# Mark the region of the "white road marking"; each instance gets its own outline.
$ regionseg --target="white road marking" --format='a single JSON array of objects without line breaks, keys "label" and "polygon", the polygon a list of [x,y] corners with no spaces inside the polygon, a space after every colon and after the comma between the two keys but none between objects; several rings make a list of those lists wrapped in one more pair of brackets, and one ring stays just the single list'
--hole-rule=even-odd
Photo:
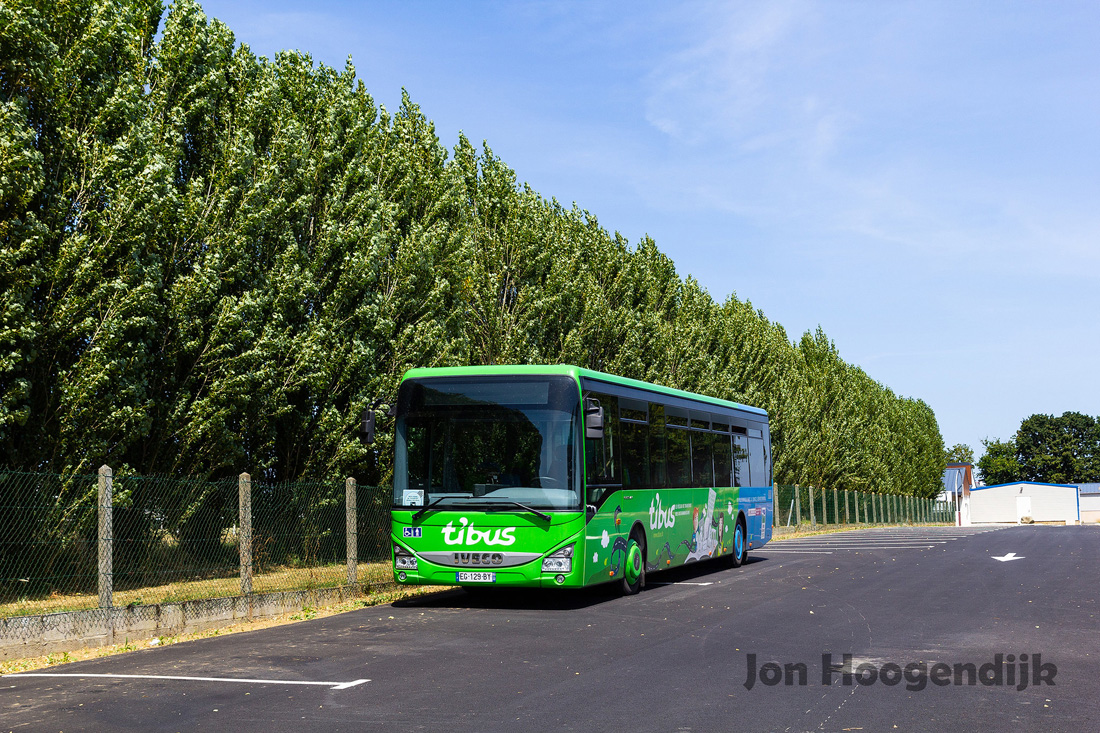
[{"label": "white road marking", "polygon": [[835,547],[858,547],[862,545],[868,545],[878,547],[892,547],[896,545],[947,545],[946,541],[939,541],[917,537],[910,539],[851,539],[842,543],[828,543],[828,541],[818,541],[818,543],[809,540],[797,541],[784,540],[777,545],[789,545],[793,547],[808,547],[812,545]]},{"label": "white road marking", "polygon": [[945,545],[953,540],[945,539],[927,539],[923,537],[911,537],[907,538],[893,537],[888,539],[784,539],[781,544],[786,545],[876,545],[880,546],[899,545],[910,545],[917,543],[924,545]]},{"label": "white road marking", "polygon": [[871,529],[851,532],[791,539],[757,548],[756,552],[764,554],[833,554],[846,551],[850,552],[880,550],[933,549],[963,537],[967,537],[1002,528],[929,530],[919,529],[891,528]]},{"label": "white road marking", "polygon": [[999,561],[1004,562],[1015,560],[1026,559],[1023,557],[1017,557],[1014,552],[1010,552],[1005,555],[1000,557],[996,556],[992,556],[992,558]]},{"label": "white road marking", "polygon": [[757,551],[758,552],[766,554],[834,554],[833,551],[813,550],[774,550],[764,547]]},{"label": "white road marking", "polygon": [[829,555],[846,551],[853,553],[860,550],[885,549],[932,549],[936,545],[857,545],[853,547],[834,547],[814,545],[806,548],[796,547],[786,547],[779,549],[771,549],[767,547],[761,547],[758,553],[825,553]]},{"label": "white road marking", "polygon": [[346,682],[287,680],[252,679],[238,678],[223,678],[188,676],[155,675],[117,674],[108,673],[96,674],[62,673],[18,673],[2,676],[7,678],[18,677],[90,678],[127,679],[146,679],[230,683],[239,683],[326,686],[334,690],[342,690],[372,681],[369,679],[362,679]]},{"label": "white road marking", "polygon": [[647,581],[646,586],[654,585],[652,586],[665,585],[687,585],[708,586],[714,584],[711,582],[690,582],[686,581],[668,582],[653,582]]}]

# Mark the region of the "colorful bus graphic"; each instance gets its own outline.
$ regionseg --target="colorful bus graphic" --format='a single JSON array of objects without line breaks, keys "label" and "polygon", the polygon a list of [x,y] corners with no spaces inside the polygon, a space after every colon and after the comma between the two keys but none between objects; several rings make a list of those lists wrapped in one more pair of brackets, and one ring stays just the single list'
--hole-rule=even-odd
[{"label": "colorful bus graphic", "polygon": [[647,574],[707,559],[720,559],[735,567],[771,538],[772,491],[768,415],[761,409],[572,366],[560,365],[413,369],[402,379],[395,407],[396,424],[392,526],[394,577],[398,583],[473,586],[577,587],[616,581],[628,595],[643,587]]}]

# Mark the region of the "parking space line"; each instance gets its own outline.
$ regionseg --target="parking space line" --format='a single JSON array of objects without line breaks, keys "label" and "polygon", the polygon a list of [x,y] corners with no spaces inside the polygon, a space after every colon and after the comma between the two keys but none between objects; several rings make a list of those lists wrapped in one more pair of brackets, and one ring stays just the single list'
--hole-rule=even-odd
[{"label": "parking space line", "polygon": [[764,554],[832,554],[847,552],[916,549],[931,549],[943,546],[958,539],[997,530],[1002,528],[985,528],[977,529],[955,528],[950,529],[894,528],[870,529],[837,534],[788,539],[779,543],[759,548],[755,551]]},{"label": "parking space line", "polygon": [[888,539],[877,539],[870,537],[854,537],[850,539],[782,539],[784,545],[911,545],[915,543],[921,543],[927,545],[946,545],[951,539],[928,539],[924,537],[892,537]]},{"label": "parking space line", "polygon": [[2,676],[6,678],[33,677],[74,678],[137,679],[230,683],[242,683],[265,684],[321,686],[328,687],[333,690],[342,690],[372,681],[368,679],[362,679],[346,682],[258,679],[160,675],[120,674],[107,673],[93,674],[65,673],[32,673],[28,672]]},{"label": "parking space line", "polygon": [[834,551],[816,550],[773,550],[765,547],[755,551],[764,554],[834,554]]}]

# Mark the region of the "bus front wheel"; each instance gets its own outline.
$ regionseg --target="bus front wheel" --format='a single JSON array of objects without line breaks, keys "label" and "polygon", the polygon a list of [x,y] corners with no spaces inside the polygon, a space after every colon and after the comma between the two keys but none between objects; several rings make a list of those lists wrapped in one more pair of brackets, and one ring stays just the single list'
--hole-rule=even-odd
[{"label": "bus front wheel", "polygon": [[644,545],[644,537],[633,532],[627,546],[624,571],[621,581],[621,590],[624,595],[633,595],[638,593],[644,584],[645,570]]}]

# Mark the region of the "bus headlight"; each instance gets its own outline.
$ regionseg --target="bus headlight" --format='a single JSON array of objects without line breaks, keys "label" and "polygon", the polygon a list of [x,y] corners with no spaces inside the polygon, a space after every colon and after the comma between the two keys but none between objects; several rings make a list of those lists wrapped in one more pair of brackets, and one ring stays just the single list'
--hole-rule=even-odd
[{"label": "bus headlight", "polygon": [[415,556],[399,544],[394,543],[393,547],[395,563],[395,567],[400,570],[417,570],[417,560]]},{"label": "bus headlight", "polygon": [[570,544],[553,553],[545,558],[542,563],[542,572],[551,573],[561,573],[563,574],[571,572],[574,545]]}]

